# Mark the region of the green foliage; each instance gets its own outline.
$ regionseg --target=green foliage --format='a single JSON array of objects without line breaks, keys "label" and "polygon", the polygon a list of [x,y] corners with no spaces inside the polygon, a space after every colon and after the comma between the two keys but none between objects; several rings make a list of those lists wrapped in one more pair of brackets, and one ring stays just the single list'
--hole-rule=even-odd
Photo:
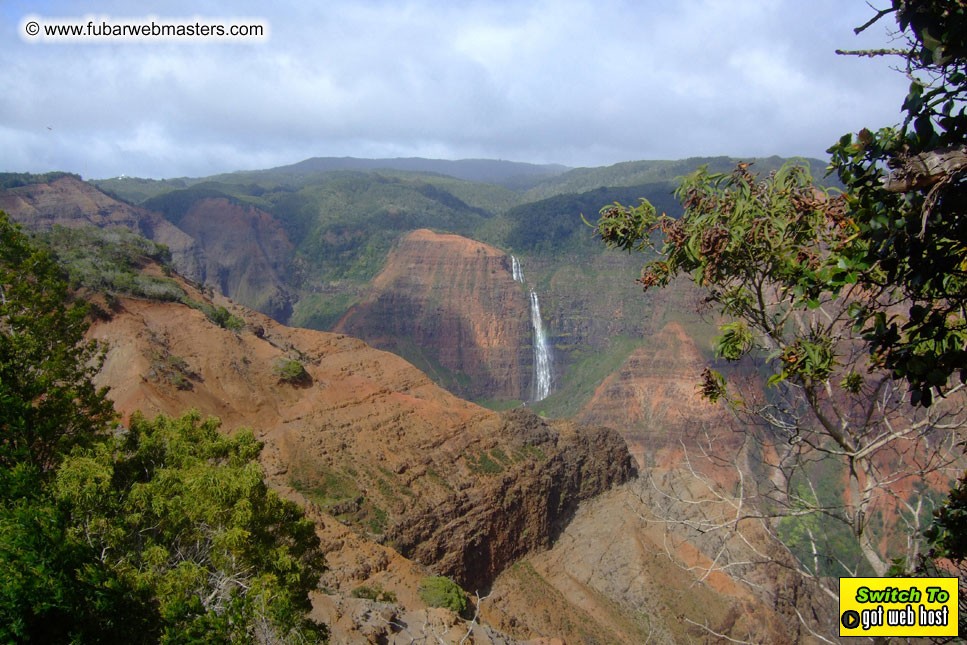
[{"label": "green foliage", "polygon": [[202,312],[212,322],[221,327],[234,332],[239,332],[245,326],[245,320],[234,315],[223,306],[216,306],[210,303],[196,301],[186,297],[183,301],[183,303]]},{"label": "green foliage", "polygon": [[425,578],[421,581],[418,592],[421,599],[430,607],[448,609],[456,613],[461,614],[467,610],[468,600],[466,593],[457,584],[447,577],[437,576]]},{"label": "green foliage", "polygon": [[381,586],[377,584],[371,587],[367,586],[359,586],[352,590],[351,596],[355,598],[361,598],[384,603],[397,603],[397,597],[394,591],[384,591]]},{"label": "green foliage", "polygon": [[[883,436],[919,439],[919,429],[930,425],[901,407],[905,383],[897,383],[866,355],[867,341],[855,324],[857,311],[886,310],[898,303],[896,291],[860,284],[861,275],[885,277],[884,271],[861,260],[849,259],[845,251],[858,244],[859,228],[847,214],[847,198],[815,187],[804,164],[788,164],[762,180],[748,171],[748,164],[740,164],[731,174],[709,174],[704,168],[684,179],[676,193],[686,210],[680,219],[659,216],[647,201],[634,208],[615,205],[602,209],[597,231],[609,246],[633,251],[657,252],[658,258],[647,262],[638,281],[646,290],[666,286],[679,275],[688,275],[705,293],[705,302],[722,320],[715,353],[728,361],[746,360],[768,387],[764,393],[743,379],[727,384],[723,375],[706,368],[700,390],[709,399],[729,402],[752,438],[775,445],[781,439],[795,448],[777,448],[784,457],[771,465],[789,481],[791,470],[820,457],[849,462],[845,487],[837,488],[835,503],[831,496],[808,499],[793,489],[778,491],[774,497],[785,505],[776,513],[787,518],[779,525],[797,557],[809,555],[804,546],[826,541],[835,545],[834,557],[846,558],[856,544],[870,569],[880,576],[887,570],[881,547],[870,536],[883,534],[884,526],[873,527],[873,492],[889,486],[891,471],[902,469]],[[944,448],[924,443],[927,450],[946,454]],[[831,572],[830,565],[813,565],[812,570]],[[873,454],[879,450],[884,455],[873,464]],[[759,437],[760,426],[769,430]]]},{"label": "green foliage", "polygon": [[564,194],[510,208],[504,216],[515,224],[506,235],[506,246],[528,252],[550,252],[559,253],[564,249],[588,249],[593,243],[582,221],[582,214],[596,212],[602,203],[614,201],[628,201],[644,196],[674,215],[680,214],[681,207],[671,196],[673,185],[669,182],[622,187],[602,187],[577,194]]},{"label": "green foliage", "polygon": [[406,231],[424,227],[468,234],[490,217],[489,213],[468,205],[449,192],[416,177],[386,176],[376,173],[337,172],[328,174],[294,194],[279,194],[278,206],[271,211],[278,214],[291,239],[298,240],[296,254],[300,261],[312,267],[312,274],[305,277],[309,280],[364,282],[375,276],[382,267],[391,245]]},{"label": "green foliage", "polygon": [[225,191],[223,186],[209,182],[204,182],[184,189],[161,193],[144,201],[143,207],[161,214],[168,220],[177,226],[195,203],[209,198],[224,198],[235,204],[244,204],[241,200]]},{"label": "green foliage", "polygon": [[528,459],[532,459],[536,461],[544,461],[548,458],[545,452],[537,446],[526,444],[514,451],[514,457],[519,460]]},{"label": "green foliage", "polygon": [[166,247],[146,239],[124,228],[102,229],[95,227],[83,227],[75,230],[57,226],[53,230],[39,235],[39,241],[48,247],[57,261],[66,271],[72,284],[86,287],[105,294],[122,294],[164,301],[182,301],[186,296],[184,290],[171,278],[147,275],[140,270],[151,261],[167,269],[171,262],[171,253]]},{"label": "green foliage", "polygon": [[464,458],[471,473],[489,475],[494,475],[503,472],[504,468],[487,454],[481,451],[476,457],[470,454],[464,455]]},{"label": "green foliage", "polygon": [[209,319],[219,326],[234,332],[240,331],[244,326],[244,320],[232,314],[223,306],[211,307],[212,313],[205,312]]},{"label": "green foliage", "polygon": [[115,178],[93,180],[89,182],[105,193],[117,199],[135,204],[140,204],[149,199],[166,192],[187,188],[189,184],[183,179],[164,179],[160,180],[131,177],[119,177]]},{"label": "green foliage", "polygon": [[572,353],[573,362],[562,376],[562,381],[555,392],[540,402],[541,408],[547,411],[548,416],[554,418],[570,417],[578,413],[589,400],[600,383],[617,369],[637,347],[641,346],[641,340],[622,336],[608,338],[608,344],[603,348],[576,348]]},{"label": "green foliage", "polygon": [[[824,281],[841,278],[845,284],[851,280],[836,264],[834,254],[854,232],[842,219],[843,200],[814,187],[807,166],[792,162],[760,182],[742,163],[730,175],[710,174],[704,168],[684,179],[676,192],[686,211],[679,220],[658,213],[646,200],[634,208],[613,205],[602,209],[597,231],[608,246],[631,251],[658,250],[660,258],[646,264],[639,282],[646,289],[667,286],[678,274],[687,274],[708,292],[707,300],[732,320],[722,325],[716,348],[717,355],[735,361],[764,346],[775,350],[770,385],[791,378],[798,382],[821,382],[829,378],[838,361],[827,329],[817,325],[794,331],[786,324],[796,312],[818,307]],[[657,233],[664,234],[659,249]]]},{"label": "green foliage", "polygon": [[319,330],[330,330],[349,309],[359,301],[359,297],[353,294],[336,294],[330,297],[314,293],[303,295],[295,305],[291,316],[287,324],[294,327],[300,327]]},{"label": "green foliage", "polygon": [[64,643],[71,642],[149,642],[153,616],[148,593],[120,579],[88,544],[71,539],[68,515],[47,493],[38,471],[26,466],[0,472],[3,500],[0,504],[0,642]]},{"label": "green foliage", "polygon": [[280,382],[296,385],[303,385],[311,383],[311,377],[305,369],[302,363],[293,359],[280,358],[276,363],[274,370],[275,374],[279,377]]},{"label": "green foliage", "polygon": [[62,455],[76,445],[89,444],[98,433],[106,430],[113,419],[113,409],[104,389],[96,389],[91,380],[101,365],[98,345],[85,341],[87,306],[84,302],[70,303],[66,282],[60,269],[46,252],[32,247],[26,236],[0,211],[0,430],[4,439],[0,444],[0,469],[26,464],[45,472],[55,467]]},{"label": "green foliage", "polygon": [[[844,479],[844,465],[834,460],[828,459],[814,464],[797,473],[791,483],[795,499],[799,501],[795,508],[796,513],[782,518],[778,523],[777,534],[782,542],[796,557],[806,571],[813,575],[825,577],[835,577],[856,575],[871,576],[875,574],[864,561],[859,543],[847,524],[835,517],[842,507],[841,483]],[[825,512],[809,512],[816,508],[824,508]]]},{"label": "green foliage", "polygon": [[41,174],[23,173],[0,173],[0,190],[5,190],[29,185],[53,182],[64,177],[71,177],[81,182],[81,176],[73,173],[58,171],[53,171]]},{"label": "green foliage", "polygon": [[320,627],[304,618],[310,607],[308,593],[315,589],[324,564],[313,525],[293,503],[283,500],[265,486],[263,473],[256,460],[262,446],[247,429],[231,437],[219,434],[217,419],[202,421],[195,411],[175,420],[160,416],[151,422],[135,414],[129,431],[91,449],[79,451],[67,458],[58,472],[53,491],[58,502],[70,510],[68,540],[92,545],[123,582],[136,589],[150,589],[157,606],[161,640],[178,642],[202,635],[210,642],[255,638],[257,634],[288,641],[323,633]]},{"label": "green foliage", "polygon": [[960,582],[959,607],[959,634],[961,639],[967,638],[967,590],[964,585],[967,580],[967,472],[965,472],[951,489],[948,497],[934,512],[934,521],[925,534],[930,550],[918,561],[916,571],[917,575],[928,577],[950,576],[952,567]]},{"label": "green foliage", "polygon": [[962,5],[939,0],[904,2],[894,0],[892,8],[878,14],[877,20],[893,13],[898,25],[898,40],[907,40],[902,56],[911,85],[903,104],[904,120],[900,128],[864,129],[856,135],[846,134],[830,150],[833,168],[848,189],[847,216],[859,235],[841,250],[842,263],[860,283],[871,289],[887,289],[906,301],[907,315],[880,308],[862,308],[853,313],[863,326],[874,357],[911,385],[911,402],[928,407],[933,402],[935,391],[944,392],[952,375],[958,374],[961,382],[967,382],[967,244],[967,184],[962,180],[967,163],[964,145],[967,139],[967,9]]},{"label": "green foliage", "polygon": [[[522,201],[527,202],[542,200],[556,195],[582,193],[602,187],[631,187],[672,182],[702,166],[707,166],[714,172],[728,172],[740,160],[721,156],[717,157],[696,157],[680,160],[647,160],[623,162],[604,167],[576,168],[546,179],[524,193]],[[756,159],[756,165],[766,172],[776,169],[785,163],[783,158],[773,157]],[[628,197],[618,197],[606,198],[584,212],[589,213],[593,212],[603,203],[611,201],[629,201],[644,195],[651,196],[643,191]]]},{"label": "green foliage", "polygon": [[962,565],[967,558],[967,473],[964,473],[950,492],[948,498],[940,508],[935,511],[935,517],[932,525],[925,534],[931,546],[931,557],[948,559],[958,565]]},{"label": "green foliage", "polygon": [[144,376],[149,380],[157,382],[163,381],[172,385],[181,390],[190,390],[194,388],[193,381],[201,380],[200,375],[195,372],[183,358],[172,354],[166,349],[154,351],[149,372]]},{"label": "green foliage", "polygon": [[[859,265],[858,282],[870,289],[886,287],[907,301],[906,317],[893,310],[862,308],[853,312],[858,324],[862,324],[874,358],[911,385],[911,404],[931,407],[935,392],[944,395],[954,386],[951,376],[957,375],[961,384],[967,382],[967,205],[967,185],[964,180],[967,133],[967,11],[963,4],[936,0],[909,2],[894,0],[891,7],[878,13],[864,28],[891,14],[897,21],[897,40],[906,39],[901,55],[911,86],[901,108],[905,116],[900,128],[862,129],[855,137],[848,133],[829,149],[833,167],[850,194],[847,213],[859,232],[855,243],[842,251],[844,265]],[[926,536],[932,547],[928,558],[919,563],[922,571],[937,571],[936,558],[948,558],[963,574],[965,553],[965,488],[963,477],[939,510]],[[966,607],[961,603],[961,636],[967,635]]]}]

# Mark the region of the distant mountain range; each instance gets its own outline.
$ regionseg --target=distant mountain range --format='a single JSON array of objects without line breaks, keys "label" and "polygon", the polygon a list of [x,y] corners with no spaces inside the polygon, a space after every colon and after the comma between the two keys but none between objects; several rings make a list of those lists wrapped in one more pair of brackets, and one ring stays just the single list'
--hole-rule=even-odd
[{"label": "distant mountain range", "polygon": [[293,164],[269,169],[264,172],[303,175],[336,170],[375,170],[386,169],[439,174],[474,182],[493,183],[511,188],[518,188],[537,180],[561,174],[571,169],[559,164],[535,164],[502,160],[482,159],[443,160],[414,157],[404,158],[371,159],[348,157],[315,157]]}]

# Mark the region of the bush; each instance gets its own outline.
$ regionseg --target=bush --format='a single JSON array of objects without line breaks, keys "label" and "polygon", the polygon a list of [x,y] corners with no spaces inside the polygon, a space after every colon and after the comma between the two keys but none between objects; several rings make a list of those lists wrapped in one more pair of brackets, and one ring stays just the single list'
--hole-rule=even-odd
[{"label": "bush", "polygon": [[241,318],[230,313],[230,311],[223,306],[218,306],[205,302],[201,302],[185,297],[181,301],[188,306],[200,311],[212,322],[221,327],[234,332],[238,332],[245,326],[245,321]]},{"label": "bush", "polygon": [[374,585],[373,587],[363,586],[356,587],[351,593],[351,597],[366,599],[377,602],[390,603],[397,603],[397,597],[394,591],[384,591],[380,585]]},{"label": "bush", "polygon": [[312,381],[311,377],[300,362],[296,360],[283,358],[278,360],[275,366],[274,371],[279,377],[280,382],[296,385],[308,385]]},{"label": "bush", "polygon": [[84,287],[115,297],[118,293],[161,301],[180,301],[187,297],[184,291],[172,278],[148,275],[141,272],[142,268],[152,262],[159,264],[164,269],[171,262],[171,253],[168,248],[122,228],[102,229],[87,227],[72,229],[56,226],[52,230],[38,235],[37,241],[48,248],[51,253],[67,273],[71,284]]},{"label": "bush", "polygon": [[440,608],[445,608],[460,614],[466,611],[468,604],[468,598],[463,589],[450,579],[442,576],[424,578],[421,582],[418,593],[420,597],[429,607]]}]

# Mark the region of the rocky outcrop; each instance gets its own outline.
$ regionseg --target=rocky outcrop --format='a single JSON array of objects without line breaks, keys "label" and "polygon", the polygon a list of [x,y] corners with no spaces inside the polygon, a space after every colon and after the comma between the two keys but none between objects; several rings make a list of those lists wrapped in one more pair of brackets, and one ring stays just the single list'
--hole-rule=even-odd
[{"label": "rocky outcrop", "polygon": [[44,231],[57,226],[72,228],[91,226],[102,228],[122,227],[168,247],[172,254],[172,263],[179,273],[193,280],[204,281],[205,273],[201,247],[194,239],[157,213],[116,200],[92,186],[69,175],[48,183],[33,184],[0,191],[0,208],[14,220],[31,230]]},{"label": "rocky outcrop", "polygon": [[527,399],[532,377],[531,332],[527,293],[512,278],[509,256],[494,247],[456,235],[444,235],[421,229],[407,234],[390,256],[383,270],[373,281],[367,297],[347,312],[333,329],[364,339],[375,346],[392,351],[414,362],[451,391],[466,397]]},{"label": "rocky outcrop", "polygon": [[226,198],[206,198],[193,203],[178,221],[179,228],[199,242],[204,250],[206,258],[205,273],[208,283],[217,286],[219,293],[282,322],[288,318],[292,310],[292,297],[285,284],[288,263],[293,247],[280,223],[269,214],[254,207],[239,204]]},{"label": "rocky outcrop", "polygon": [[508,565],[531,550],[548,547],[567,523],[580,502],[627,480],[635,474],[635,468],[624,443],[615,431],[606,428],[580,429],[561,423],[551,426],[529,411],[519,411],[506,415],[498,431],[488,444],[480,445],[480,456],[465,454],[463,460],[472,468],[483,469],[479,462],[489,457],[492,472],[450,495],[446,499],[421,513],[410,514],[394,526],[389,536],[403,554],[422,562],[432,562],[434,570],[451,577],[471,589],[484,589]]}]

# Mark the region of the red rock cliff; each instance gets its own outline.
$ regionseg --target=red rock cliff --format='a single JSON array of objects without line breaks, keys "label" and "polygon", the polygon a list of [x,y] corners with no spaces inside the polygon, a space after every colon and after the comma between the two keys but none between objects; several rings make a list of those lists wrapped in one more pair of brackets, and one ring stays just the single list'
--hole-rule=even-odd
[{"label": "red rock cliff", "polygon": [[383,271],[373,280],[370,296],[347,312],[334,329],[363,339],[373,345],[409,358],[453,391],[464,396],[526,399],[532,376],[531,330],[527,294],[521,285],[512,280],[509,256],[494,247],[456,235],[439,234],[421,228],[408,234],[390,256]]},{"label": "red rock cliff", "polygon": [[292,245],[279,222],[269,214],[251,206],[244,206],[224,198],[207,198],[194,203],[178,223],[180,228],[199,242],[204,249],[206,258],[205,266],[206,282],[217,286],[221,293],[277,320],[286,320],[291,313],[291,297],[284,284],[288,258],[292,250]]}]

